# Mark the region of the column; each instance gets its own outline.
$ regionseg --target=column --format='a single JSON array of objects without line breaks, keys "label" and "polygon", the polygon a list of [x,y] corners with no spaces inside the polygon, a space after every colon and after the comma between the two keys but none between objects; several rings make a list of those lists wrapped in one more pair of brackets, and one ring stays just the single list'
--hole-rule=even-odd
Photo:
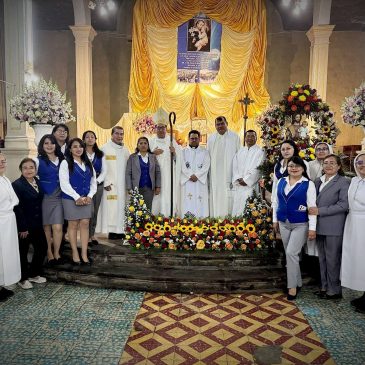
[{"label": "column", "polygon": [[326,101],[327,83],[328,57],[329,43],[329,39],[331,35],[335,25],[315,25],[307,32],[307,36],[311,43],[310,52],[310,62],[309,79],[309,83],[311,87],[317,89],[318,93],[322,99],[322,100]]},{"label": "column", "polygon": [[77,115],[77,133],[79,136],[84,132],[85,121],[93,119],[93,101],[92,68],[92,42],[96,34],[95,30],[89,25],[70,26],[75,38],[76,69],[76,93]]},{"label": "column", "polygon": [[18,168],[19,163],[24,157],[36,155],[36,150],[34,142],[34,133],[27,123],[21,123],[10,116],[9,111],[9,99],[22,91],[24,84],[29,77],[29,74],[33,68],[33,40],[32,17],[32,0],[4,0],[4,32],[5,54],[5,74],[7,83],[6,90],[7,124],[7,134],[5,140],[5,147],[4,151],[8,161],[6,174],[10,179],[14,179],[20,176]]}]

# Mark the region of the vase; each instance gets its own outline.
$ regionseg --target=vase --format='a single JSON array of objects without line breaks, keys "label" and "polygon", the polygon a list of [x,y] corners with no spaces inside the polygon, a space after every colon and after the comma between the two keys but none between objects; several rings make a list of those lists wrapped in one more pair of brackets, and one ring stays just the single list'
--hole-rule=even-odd
[{"label": "vase", "polygon": [[34,124],[30,126],[33,128],[33,129],[35,133],[35,139],[34,141],[36,145],[37,147],[42,137],[47,134],[52,134],[53,125],[49,124]]}]

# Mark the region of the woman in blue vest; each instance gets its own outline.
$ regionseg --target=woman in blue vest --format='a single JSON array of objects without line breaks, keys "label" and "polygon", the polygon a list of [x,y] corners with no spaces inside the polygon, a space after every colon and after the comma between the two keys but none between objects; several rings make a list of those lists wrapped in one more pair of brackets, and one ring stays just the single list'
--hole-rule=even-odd
[{"label": "woman in blue vest", "polygon": [[[66,154],[66,160],[62,161],[60,168],[60,184],[62,192],[62,202],[65,218],[68,222],[68,231],[70,243],[72,251],[72,262],[77,265],[83,264],[90,265],[90,261],[87,254],[89,235],[89,222],[92,215],[92,199],[97,190],[96,175],[92,164],[87,156],[84,142],[78,138],[72,138],[69,142]],[[78,225],[80,228],[81,252],[81,261],[77,246],[77,233]]]},{"label": "woman in blue vest", "polygon": [[42,137],[38,145],[38,158],[36,159],[37,171],[41,188],[44,193],[42,204],[42,219],[48,247],[47,252],[48,262],[51,264],[55,263],[61,259],[60,252],[60,248],[62,240],[62,226],[64,221],[59,178],[59,167],[64,157],[54,136],[49,134]]},{"label": "woman in blue vest", "polygon": [[161,174],[159,165],[155,155],[151,152],[148,139],[145,137],[140,137],[137,142],[136,152],[131,155],[130,156],[127,162],[126,173],[126,187],[128,192],[138,186],[140,194],[143,196],[146,206],[150,211],[152,208],[152,203],[154,195],[158,195],[160,193],[161,181]]},{"label": "woman in blue vest", "polygon": [[274,167],[273,182],[272,192],[274,195],[277,185],[280,178],[288,176],[288,172],[287,165],[290,158],[294,156],[299,156],[299,150],[297,146],[294,141],[290,140],[286,140],[281,143],[280,148],[280,156],[277,162]]},{"label": "woman in blue vest", "polygon": [[103,193],[104,182],[107,170],[107,165],[105,159],[104,153],[100,150],[96,142],[97,138],[95,133],[89,130],[83,133],[82,139],[86,146],[86,150],[87,156],[93,165],[96,174],[97,190],[93,198],[93,213],[90,221],[89,228],[89,244],[97,245],[98,243],[94,235],[97,222],[98,211],[99,209]]},{"label": "woman in blue vest", "polygon": [[314,239],[316,236],[316,215],[308,215],[308,209],[316,206],[316,190],[313,182],[309,180],[307,173],[307,168],[305,163],[299,156],[294,156],[288,160],[287,168],[288,170],[288,176],[280,178],[278,182],[276,192],[272,199],[274,232],[280,232],[286,255],[287,281],[288,295],[287,300],[295,300],[297,295],[297,290],[301,288],[302,282],[299,261],[299,255],[303,246],[308,239]]}]

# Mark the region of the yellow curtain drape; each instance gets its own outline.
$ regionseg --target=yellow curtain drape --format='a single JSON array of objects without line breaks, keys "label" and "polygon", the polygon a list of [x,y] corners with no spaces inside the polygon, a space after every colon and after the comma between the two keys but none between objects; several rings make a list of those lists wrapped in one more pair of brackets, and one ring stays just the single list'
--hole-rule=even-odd
[{"label": "yellow curtain drape", "polygon": [[[200,117],[208,120],[208,131],[213,131],[214,127],[213,120],[220,115],[225,115],[230,124],[230,128],[239,131],[242,125],[243,107],[238,101],[247,93],[256,102],[249,107],[248,116],[252,117],[262,111],[269,102],[269,96],[264,85],[266,49],[266,12],[264,0],[160,0],[137,0],[134,8],[132,54],[129,94],[130,104],[133,112],[154,111],[161,106],[168,111],[175,111],[177,115],[176,128],[180,131],[189,130],[191,117]],[[221,55],[220,70],[216,81],[211,84],[191,84],[177,82],[177,27],[200,12],[222,24]]]}]

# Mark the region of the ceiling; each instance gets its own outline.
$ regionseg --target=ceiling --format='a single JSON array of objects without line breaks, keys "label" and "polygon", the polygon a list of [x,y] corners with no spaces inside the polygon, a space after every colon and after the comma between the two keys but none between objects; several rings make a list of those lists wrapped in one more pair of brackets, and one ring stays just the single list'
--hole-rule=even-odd
[{"label": "ceiling", "polygon": [[[74,23],[72,0],[33,0],[33,16],[35,29],[44,30],[68,30],[70,25]],[[365,31],[365,0],[332,0],[331,17],[331,23],[336,25],[335,31]],[[313,0],[303,0],[307,2],[306,9],[301,12],[300,16],[294,17],[289,6],[285,8],[282,4],[283,0],[266,0],[271,2],[280,14],[284,30],[290,31],[291,30],[306,31],[312,26]],[[131,17],[132,15],[119,11],[125,2],[132,2],[135,0],[114,0],[117,5],[118,10],[104,18],[101,17],[96,10],[91,11],[92,25],[96,31],[115,31],[120,28],[118,25],[118,20],[123,23],[123,17]]]}]

